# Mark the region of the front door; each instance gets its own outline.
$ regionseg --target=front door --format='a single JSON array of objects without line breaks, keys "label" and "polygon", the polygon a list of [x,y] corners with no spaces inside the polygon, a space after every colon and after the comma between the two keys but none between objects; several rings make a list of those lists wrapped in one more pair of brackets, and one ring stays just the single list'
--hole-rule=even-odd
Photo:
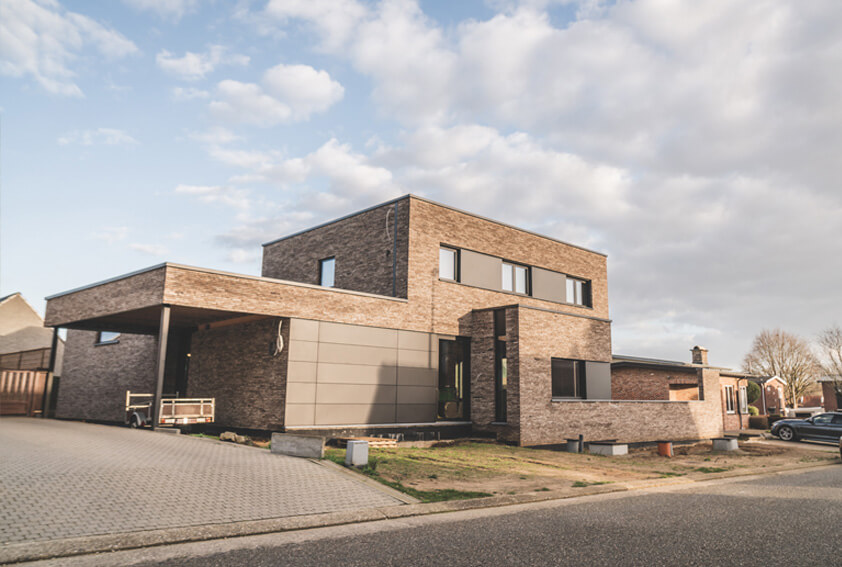
[{"label": "front door", "polygon": [[439,343],[439,376],[438,399],[438,420],[469,420],[470,348],[470,339],[464,338],[458,338],[454,340],[441,339]]}]

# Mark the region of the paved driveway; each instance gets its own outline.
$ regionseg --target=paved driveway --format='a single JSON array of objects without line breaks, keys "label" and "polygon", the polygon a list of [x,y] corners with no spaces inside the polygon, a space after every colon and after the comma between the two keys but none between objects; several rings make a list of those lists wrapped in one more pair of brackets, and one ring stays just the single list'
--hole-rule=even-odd
[{"label": "paved driveway", "polygon": [[402,504],[386,493],[359,482],[349,476],[304,459],[273,455],[266,450],[177,435],[90,424],[26,418],[1,418],[0,423],[0,543],[45,541],[72,537],[314,514]]}]

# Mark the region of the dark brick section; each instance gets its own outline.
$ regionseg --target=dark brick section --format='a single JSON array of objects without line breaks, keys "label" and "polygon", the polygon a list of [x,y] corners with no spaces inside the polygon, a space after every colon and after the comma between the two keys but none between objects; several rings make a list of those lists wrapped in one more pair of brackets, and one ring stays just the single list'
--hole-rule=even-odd
[{"label": "dark brick section", "polygon": [[154,393],[157,340],[155,336],[122,334],[118,343],[95,346],[97,332],[68,330],[65,350],[63,374],[59,390],[56,414],[58,418],[84,419],[123,422],[125,418],[125,395],[127,390],[142,393]]},{"label": "dark brick section", "polygon": [[339,288],[391,296],[393,288],[393,259],[395,252],[395,206],[397,210],[397,229],[396,296],[407,298],[407,265],[408,247],[409,197],[392,204],[388,204],[265,246],[262,272],[262,276],[319,285],[319,260],[335,256],[335,287]]},{"label": "dark brick section", "polygon": [[280,430],[283,425],[289,338],[289,321],[285,319],[283,325],[284,350],[278,356],[273,356],[273,346],[277,333],[279,318],[268,318],[264,320],[195,332],[192,338],[191,363],[188,384],[188,397],[214,397],[216,401],[216,423],[221,426],[239,428]]}]

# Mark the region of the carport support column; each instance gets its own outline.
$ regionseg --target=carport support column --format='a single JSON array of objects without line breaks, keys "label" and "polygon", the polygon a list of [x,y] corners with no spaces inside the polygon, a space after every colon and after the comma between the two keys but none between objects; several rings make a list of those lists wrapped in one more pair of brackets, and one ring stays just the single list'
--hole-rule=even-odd
[{"label": "carport support column", "polygon": [[152,410],[152,427],[156,429],[159,425],[159,415],[162,396],[166,362],[166,357],[170,319],[170,305],[163,305],[161,312],[160,324],[158,336],[157,379],[154,403]]}]

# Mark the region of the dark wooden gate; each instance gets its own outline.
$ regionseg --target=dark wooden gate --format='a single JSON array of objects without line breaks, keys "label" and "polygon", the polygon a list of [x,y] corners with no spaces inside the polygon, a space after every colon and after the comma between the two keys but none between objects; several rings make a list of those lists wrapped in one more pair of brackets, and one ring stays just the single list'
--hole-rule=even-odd
[{"label": "dark wooden gate", "polygon": [[0,374],[0,415],[12,415],[27,416],[40,415],[43,410],[44,397],[47,380],[47,372],[43,371],[9,370],[2,370]]}]

